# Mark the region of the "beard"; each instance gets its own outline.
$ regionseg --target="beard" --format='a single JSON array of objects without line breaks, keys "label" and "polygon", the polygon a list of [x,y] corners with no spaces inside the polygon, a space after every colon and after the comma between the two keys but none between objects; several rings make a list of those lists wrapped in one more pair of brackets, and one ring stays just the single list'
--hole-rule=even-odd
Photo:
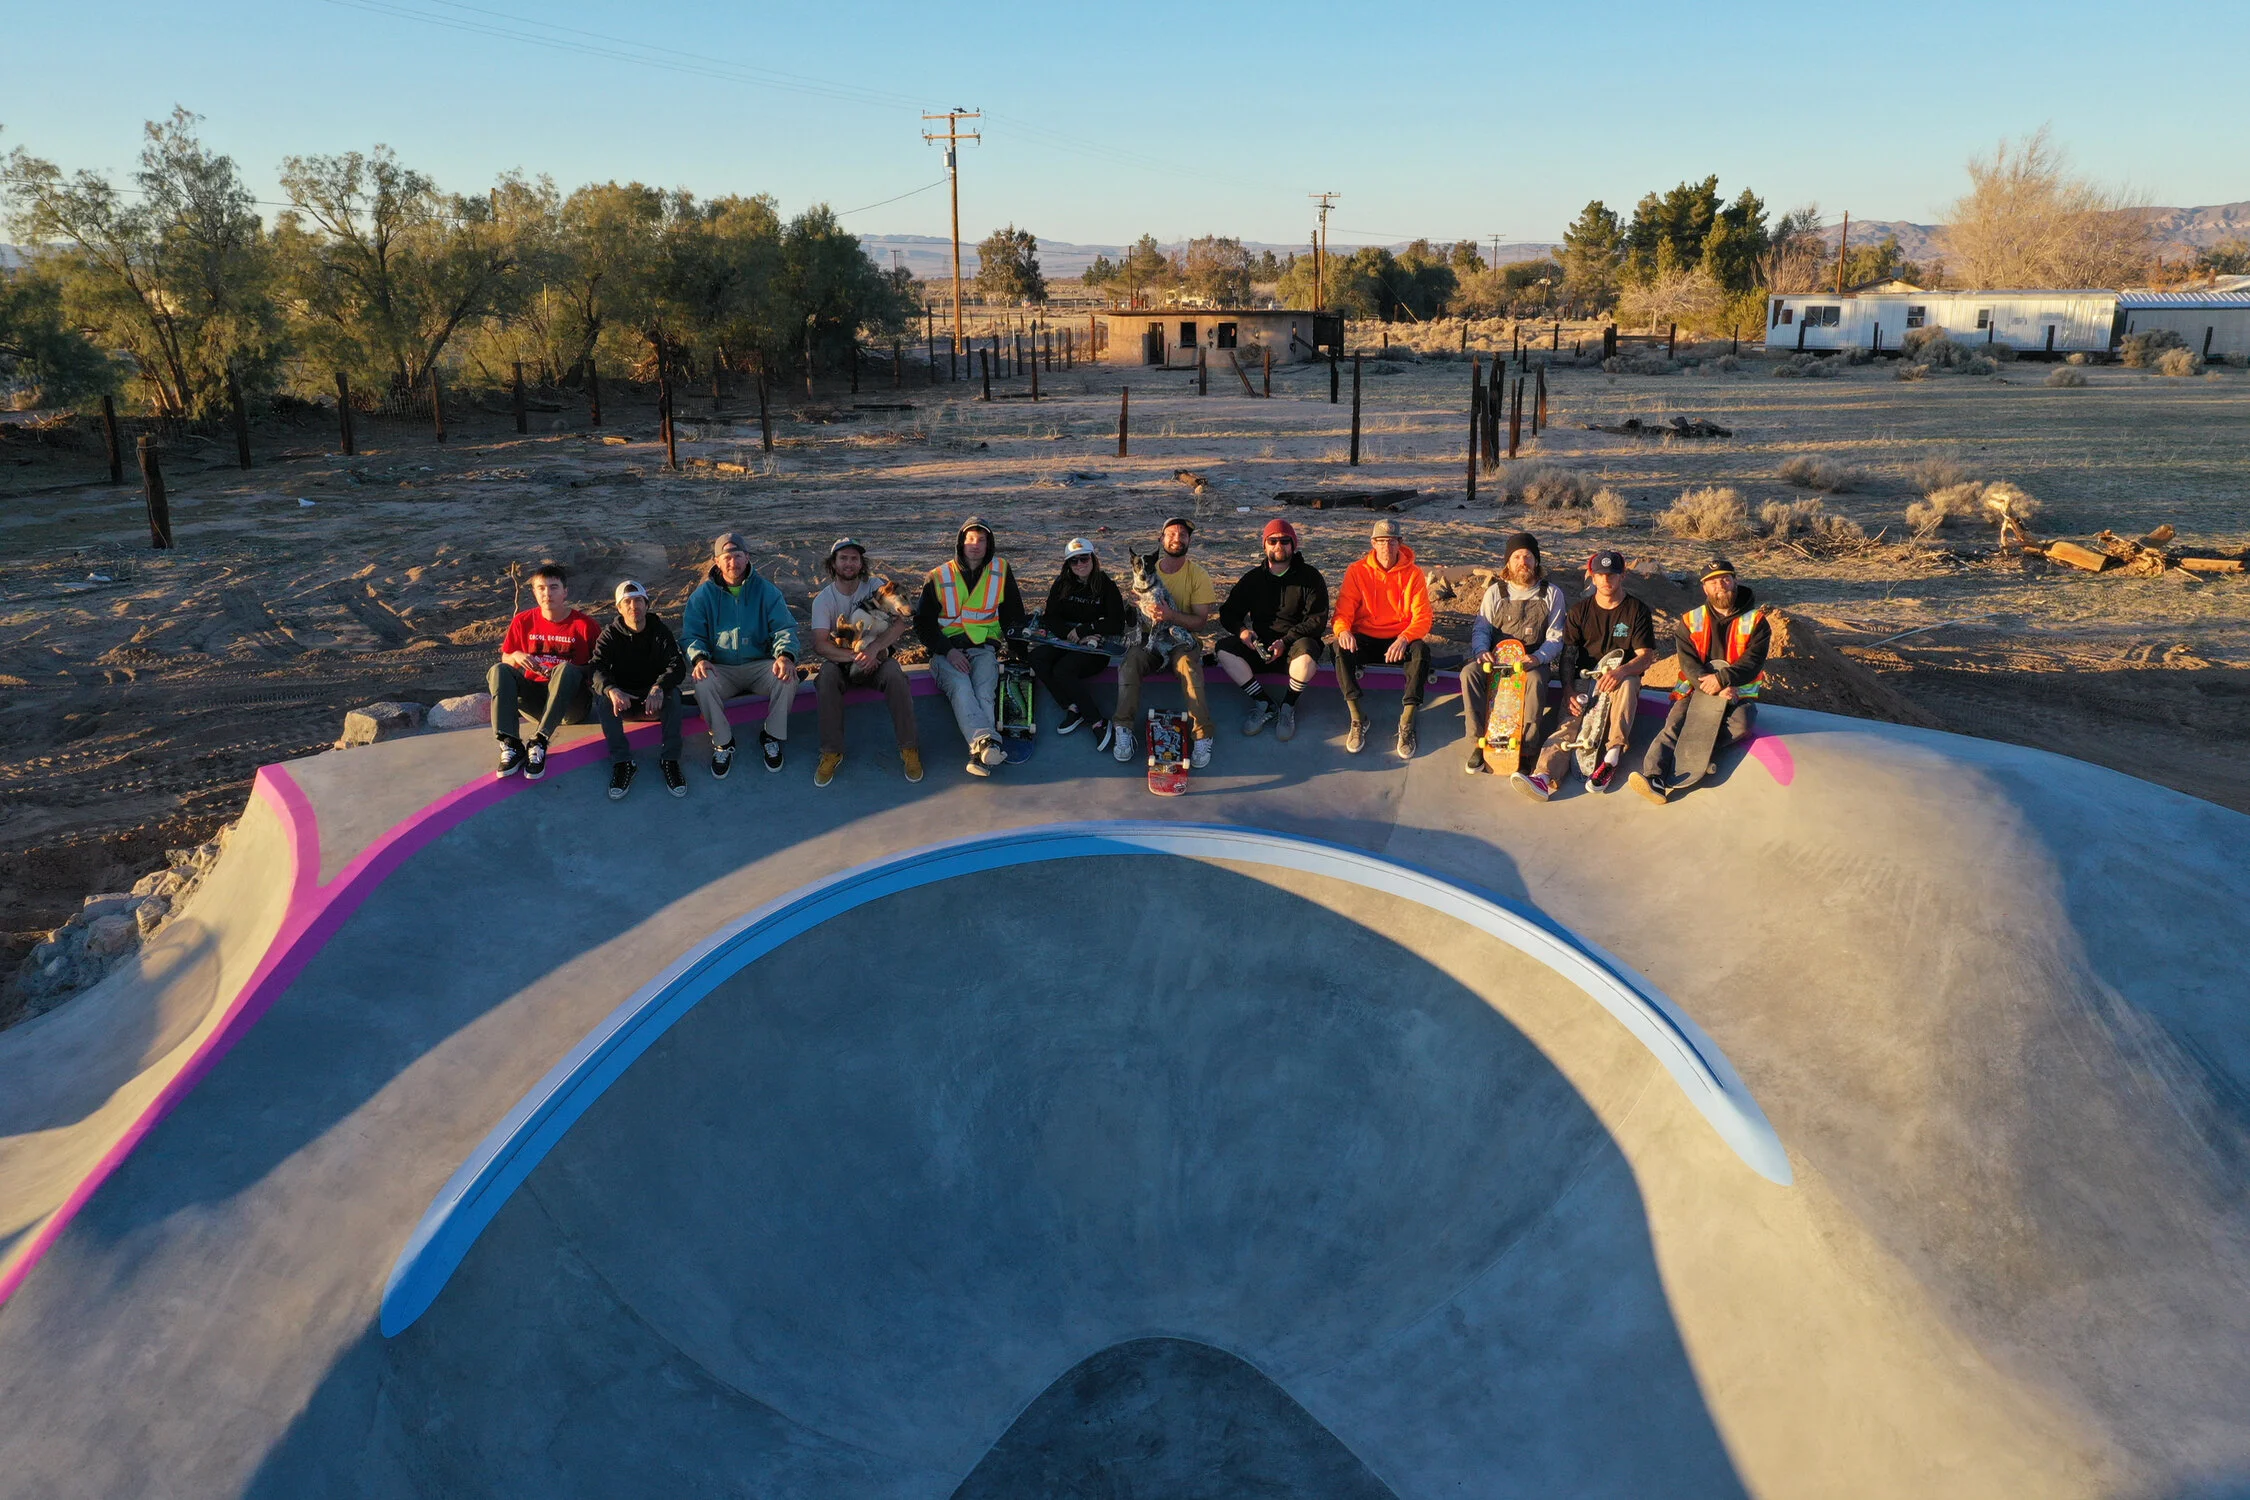
[{"label": "beard", "polygon": [[1189,544],[1184,540],[1176,544],[1168,540],[1161,543],[1161,549],[1165,555],[1172,557],[1184,557],[1189,549]]},{"label": "beard", "polygon": [[1504,568],[1503,575],[1508,581],[1522,587],[1531,587],[1536,581],[1538,575],[1536,565],[1511,561]]}]

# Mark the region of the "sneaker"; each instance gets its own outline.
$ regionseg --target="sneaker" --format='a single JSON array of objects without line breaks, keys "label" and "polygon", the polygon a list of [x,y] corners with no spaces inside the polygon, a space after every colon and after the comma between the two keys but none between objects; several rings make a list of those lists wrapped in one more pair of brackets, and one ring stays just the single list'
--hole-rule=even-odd
[{"label": "sneaker", "polygon": [[505,779],[523,769],[525,750],[521,742],[512,738],[500,740],[500,755],[494,774],[497,779]]},{"label": "sneaker", "polygon": [[1615,762],[1604,760],[1596,765],[1592,771],[1587,774],[1588,787],[1598,790],[1606,789],[1610,784],[1617,768]]},{"label": "sneaker", "polygon": [[1090,722],[1081,712],[1075,704],[1066,707],[1055,731],[1059,735],[1070,735]]},{"label": "sneaker", "polygon": [[548,750],[547,742],[542,738],[536,737],[526,745],[523,775],[528,782],[540,779],[545,773]]},{"label": "sneaker", "polygon": [[711,761],[711,774],[716,779],[724,779],[729,773],[735,753],[735,746],[731,743],[714,748]]},{"label": "sneaker", "polygon": [[1345,747],[1348,753],[1357,754],[1362,752],[1365,746],[1366,722],[1354,705],[1345,740]]},{"label": "sneaker", "polygon": [[635,761],[614,762],[607,792],[608,800],[619,801],[626,796],[637,772]]},{"label": "sneaker", "polygon": [[1192,769],[1203,769],[1208,767],[1214,742],[1208,738],[1199,738],[1194,741],[1190,762]]},{"label": "sneaker", "polygon": [[1665,789],[1657,785],[1641,772],[1634,772],[1628,778],[1628,786],[1657,805],[1664,805],[1668,800],[1668,794]]},{"label": "sneaker", "polygon": [[1491,775],[1491,768],[1486,759],[1483,745],[1480,743],[1473,745],[1464,767],[1466,773],[1474,775]]},{"label": "sneaker", "polygon": [[979,755],[972,754],[967,761],[966,768],[969,774],[979,777],[988,777],[992,776],[992,770]]},{"label": "sneaker", "polygon": [[1134,758],[1134,737],[1131,729],[1123,724],[1112,721],[1113,736],[1112,734],[1111,752],[1115,761],[1122,764],[1131,762]]},{"label": "sneaker", "polygon": [[761,731],[760,740],[760,748],[765,767],[769,772],[779,772],[783,767],[783,742]]},{"label": "sneaker", "polygon": [[815,787],[825,787],[831,784],[835,773],[843,758],[841,752],[822,752],[819,757],[813,779]]},{"label": "sneaker", "polygon": [[1007,758],[1005,749],[1000,739],[994,736],[982,736],[972,748],[972,758],[981,760],[986,767],[995,767],[1004,764]]},{"label": "sneaker", "polygon": [[900,758],[906,780],[911,783],[919,783],[923,778],[924,773],[921,758],[917,748],[905,748],[900,751]]},{"label": "sneaker", "polygon": [[1526,796],[1538,801],[1545,801],[1551,798],[1553,790],[1551,782],[1543,775],[1535,773],[1528,775],[1518,772],[1510,776],[1511,784]]},{"label": "sneaker", "polygon": [[1293,739],[1297,726],[1297,717],[1295,705],[1285,703],[1278,708],[1276,715],[1276,740],[1285,742]]},{"label": "sneaker", "polygon": [[1115,725],[1109,720],[1090,721],[1096,725],[1094,745],[1097,753],[1108,752],[1112,747],[1115,734]]},{"label": "sneaker", "polygon": [[1412,760],[1418,747],[1418,737],[1414,718],[1410,713],[1401,717],[1397,730],[1396,743],[1396,754],[1403,760]]},{"label": "sneaker", "polygon": [[660,772],[670,795],[676,798],[686,797],[687,793],[687,785],[679,762],[675,759],[664,759],[660,761]]},{"label": "sneaker", "polygon": [[1262,697],[1254,700],[1243,725],[1243,734],[1254,737],[1275,721],[1277,714],[1275,705]]}]

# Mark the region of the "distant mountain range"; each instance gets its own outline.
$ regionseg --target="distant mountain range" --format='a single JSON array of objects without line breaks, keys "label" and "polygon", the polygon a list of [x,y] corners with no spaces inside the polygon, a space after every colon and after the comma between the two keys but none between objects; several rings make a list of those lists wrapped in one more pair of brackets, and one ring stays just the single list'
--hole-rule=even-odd
[{"label": "distant mountain range", "polygon": [[[2230,239],[2250,239],[2250,201],[2191,208],[2153,208],[2148,211],[2155,226],[2159,252],[2170,260]],[[1907,261],[1925,262],[1944,258],[1939,239],[1943,226],[1902,221],[1865,221],[1854,219],[1849,227],[1853,245],[1876,245],[1888,236],[1895,236]],[[1823,231],[1826,242],[1833,248],[1842,232],[1840,223]]]},{"label": "distant mountain range", "polygon": [[[902,265],[919,278],[940,279],[951,275],[950,240],[934,236],[872,235],[860,237],[863,248],[881,266]],[[1041,239],[1037,248],[1042,272],[1050,281],[1081,276],[1099,254],[1118,261],[1130,247],[1120,244],[1083,244]],[[1499,249],[1501,263],[1542,258],[1558,247],[1547,243],[1503,244]],[[1284,262],[1291,253],[1307,253],[1309,243],[1285,244],[1245,241],[1244,246],[1254,257],[1269,249]],[[962,249],[962,275],[974,275],[978,264],[973,241],[965,238]],[[1331,242],[1330,254],[1347,255],[1360,246]],[[1170,252],[1185,248],[1186,240],[1165,242],[1163,248]],[[1405,249],[1406,241],[1389,246],[1394,252]],[[1482,245],[1479,252],[1489,259],[1492,249]]]}]

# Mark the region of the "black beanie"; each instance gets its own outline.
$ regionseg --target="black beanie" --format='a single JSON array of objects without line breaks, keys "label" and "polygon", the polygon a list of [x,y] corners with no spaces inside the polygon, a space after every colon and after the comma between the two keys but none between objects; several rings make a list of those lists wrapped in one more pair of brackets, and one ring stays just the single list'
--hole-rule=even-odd
[{"label": "black beanie", "polygon": [[1543,562],[1536,537],[1528,532],[1518,532],[1507,536],[1502,547],[1502,563],[1519,550],[1528,550],[1536,561]]}]

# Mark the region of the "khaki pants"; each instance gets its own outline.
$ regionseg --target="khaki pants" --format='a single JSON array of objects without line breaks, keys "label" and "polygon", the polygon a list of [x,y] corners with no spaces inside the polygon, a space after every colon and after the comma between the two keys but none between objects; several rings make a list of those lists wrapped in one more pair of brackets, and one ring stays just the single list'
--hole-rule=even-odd
[{"label": "khaki pants", "polygon": [[[1143,730],[1138,721],[1141,684],[1145,673],[1166,666],[1147,646],[1136,646],[1127,652],[1120,666],[1115,723],[1137,735]],[[1209,710],[1202,669],[1202,649],[1198,643],[1178,650],[1169,664],[1183,684],[1196,739],[1213,739],[1213,721]]]},{"label": "khaki pants", "polygon": [[[1566,697],[1563,723],[1547,740],[1538,757],[1536,769],[1559,789],[1574,762],[1574,748],[1584,715],[1572,713]],[[1626,678],[1608,695],[1609,713],[1605,736],[1605,749],[1619,751],[1619,763],[1623,764],[1623,752],[1629,744],[1638,704],[1639,678]],[[1592,696],[1597,677],[1580,677],[1577,691]]]},{"label": "khaki pants", "polygon": [[757,694],[769,699],[763,729],[776,740],[787,741],[788,720],[796,683],[783,681],[775,674],[772,659],[763,658],[729,666],[710,661],[707,675],[698,680],[691,675],[687,685],[693,689],[701,714],[710,730],[714,746],[722,748],[732,745],[734,735],[724,707],[727,697]]},{"label": "khaki pants", "polygon": [[916,719],[907,677],[896,661],[887,658],[870,674],[859,676],[848,665],[824,660],[817,682],[817,696],[820,749],[825,754],[842,754],[844,746],[844,697],[847,689],[873,686],[882,689],[892,718],[896,743],[901,750],[918,748]]}]

